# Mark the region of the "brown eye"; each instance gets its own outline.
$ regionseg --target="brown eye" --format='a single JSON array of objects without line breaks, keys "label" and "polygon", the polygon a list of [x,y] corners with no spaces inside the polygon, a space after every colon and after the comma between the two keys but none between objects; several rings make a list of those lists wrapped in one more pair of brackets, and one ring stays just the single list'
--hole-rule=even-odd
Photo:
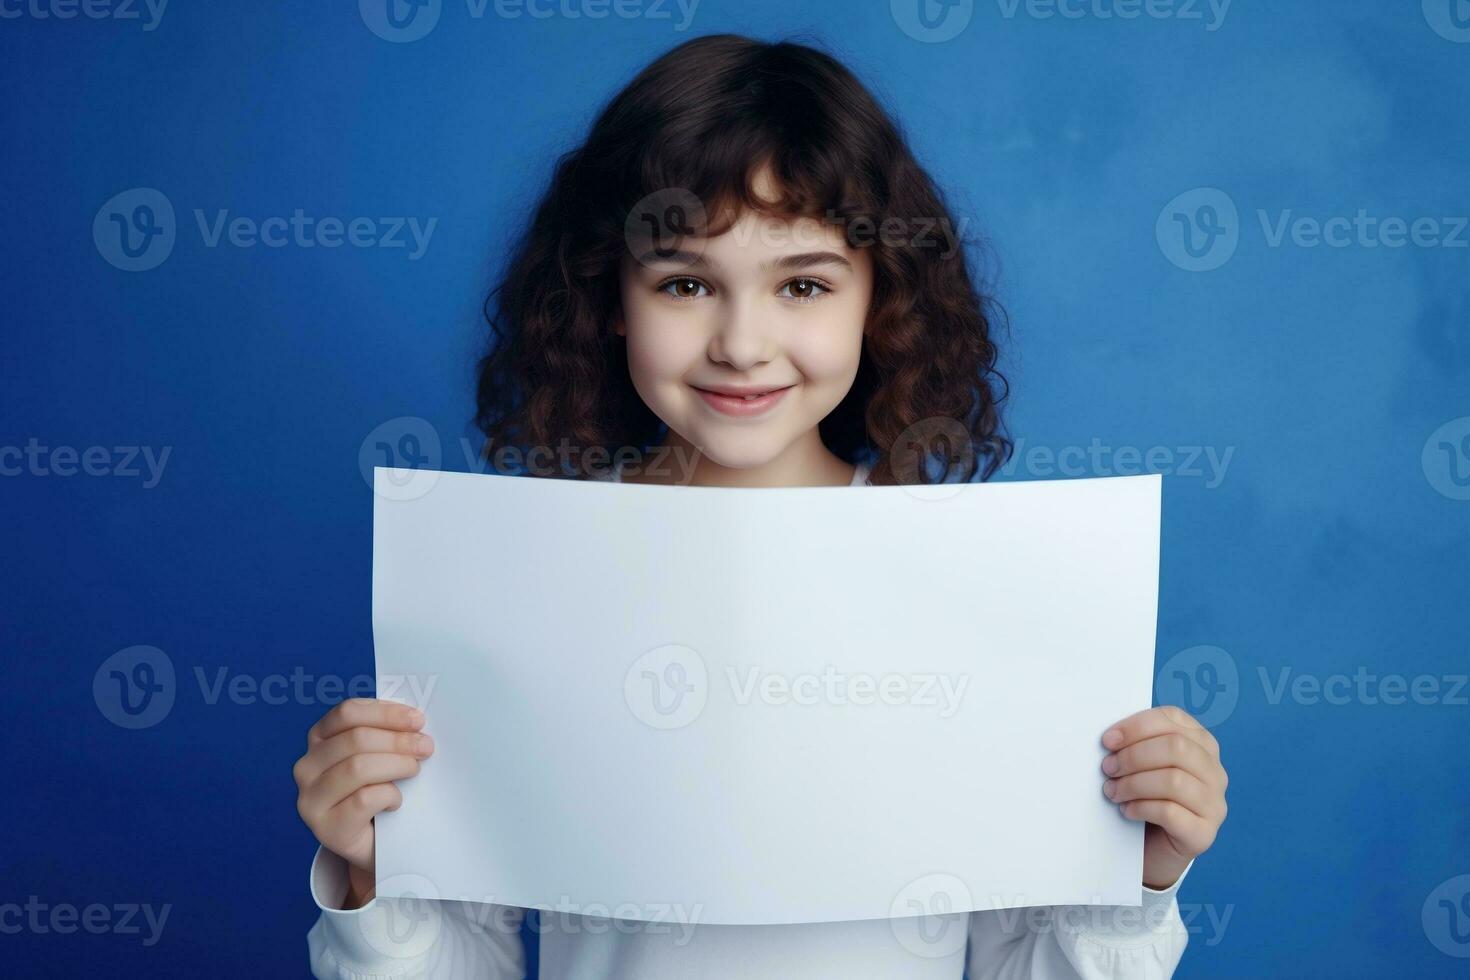
[{"label": "brown eye", "polygon": [[800,278],[791,281],[782,287],[783,291],[790,290],[789,296],[798,303],[811,303],[831,290],[818,280],[806,278]]},{"label": "brown eye", "polygon": [[665,282],[658,287],[658,291],[663,292],[679,300],[691,300],[699,297],[698,290],[705,288],[703,283],[695,279],[684,277],[678,277]]}]

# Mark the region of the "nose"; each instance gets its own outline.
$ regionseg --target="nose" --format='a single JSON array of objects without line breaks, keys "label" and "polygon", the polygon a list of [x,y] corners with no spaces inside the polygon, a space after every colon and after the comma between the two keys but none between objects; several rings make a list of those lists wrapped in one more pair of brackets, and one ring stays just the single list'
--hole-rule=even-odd
[{"label": "nose", "polygon": [[749,297],[733,297],[721,311],[707,350],[710,359],[728,366],[734,370],[743,372],[773,359],[778,345],[771,329],[771,318],[761,312],[756,301]]}]

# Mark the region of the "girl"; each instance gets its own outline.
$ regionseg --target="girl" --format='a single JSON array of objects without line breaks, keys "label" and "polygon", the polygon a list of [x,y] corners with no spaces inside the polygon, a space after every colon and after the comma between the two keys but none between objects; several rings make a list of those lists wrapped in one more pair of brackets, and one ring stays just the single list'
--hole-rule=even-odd
[{"label": "girl", "polygon": [[[1004,391],[990,334],[990,302],[975,290],[941,197],[869,92],[838,61],[807,47],[716,35],[687,42],[649,66],[604,110],[583,147],[565,156],[487,311],[494,342],[480,369],[477,421],[493,446],[581,447],[556,474],[640,482],[753,487],[914,483],[989,477],[1010,451],[997,411]],[[1055,907],[937,916],[910,934],[884,920],[756,927],[694,925],[690,930],[545,912],[526,923],[540,932],[540,974],[549,978],[801,977],[806,978],[1163,978],[1171,975],[1188,939],[1173,897],[1194,857],[1210,846],[1224,817],[1226,776],[1215,739],[1185,712],[1166,706],[1139,712],[1105,732],[1100,788],[1132,820],[1146,821],[1141,913],[1100,907]],[[321,914],[308,939],[317,977],[522,977],[522,910],[485,903],[374,900],[374,815],[402,803],[394,780],[411,777],[434,749],[418,710],[384,701],[353,700],[331,709],[308,733],[308,752],[295,764],[300,813],[320,842],[310,880]]]}]

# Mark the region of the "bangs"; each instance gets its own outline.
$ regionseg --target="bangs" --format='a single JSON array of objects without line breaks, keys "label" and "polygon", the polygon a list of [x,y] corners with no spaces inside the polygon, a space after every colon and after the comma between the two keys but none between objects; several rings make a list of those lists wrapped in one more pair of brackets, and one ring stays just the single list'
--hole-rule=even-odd
[{"label": "bangs", "polygon": [[[684,202],[681,231],[699,237],[716,237],[723,234],[747,212],[785,219],[808,218],[834,223],[854,212],[855,199],[832,147],[812,147],[810,152],[797,154],[782,143],[761,145],[770,134],[751,133],[747,143],[738,138],[724,138],[715,147],[694,148],[678,157],[668,156],[658,162],[665,165],[664,172],[674,175],[663,183],[635,188],[637,201],[680,198],[685,190],[692,199]],[[664,214],[665,223],[671,225],[680,215]],[[746,151],[745,146],[759,146],[756,152]]]},{"label": "bangs", "polygon": [[[589,200],[589,212],[602,214],[607,227],[653,218],[653,224],[684,235],[714,237],[727,231],[744,212],[832,221],[876,213],[882,206],[884,176],[889,169],[896,134],[878,106],[841,66],[789,45],[756,45],[736,39],[702,39],[702,58],[673,58],[649,67],[607,110],[607,125],[632,128],[606,143],[620,150],[613,159],[583,159],[582,166],[603,178],[601,208]],[[595,132],[589,144],[603,143]]]}]

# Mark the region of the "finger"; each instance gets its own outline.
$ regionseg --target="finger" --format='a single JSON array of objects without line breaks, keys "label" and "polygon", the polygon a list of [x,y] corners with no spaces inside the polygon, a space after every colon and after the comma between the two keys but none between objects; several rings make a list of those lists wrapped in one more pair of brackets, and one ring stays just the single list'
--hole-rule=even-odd
[{"label": "finger", "polygon": [[1190,715],[1178,707],[1170,705],[1143,710],[1116,723],[1103,736],[1104,747],[1115,750],[1136,742],[1172,731],[1179,731],[1197,742],[1218,759],[1218,742],[1213,735]]},{"label": "finger", "polygon": [[1117,804],[1139,799],[1169,800],[1181,804],[1197,816],[1209,819],[1215,808],[1216,796],[1206,784],[1192,774],[1177,768],[1151,770],[1104,782],[1104,793]]},{"label": "finger", "polygon": [[1107,775],[1120,777],[1137,772],[1174,767],[1184,769],[1210,785],[1217,785],[1221,766],[1199,743],[1178,731],[1152,737],[1126,747],[1103,758],[1102,769]]},{"label": "finger", "polygon": [[1194,855],[1202,853],[1214,843],[1215,827],[1210,821],[1204,820],[1176,802],[1164,800],[1132,800],[1121,805],[1120,811],[1126,819],[1142,821],[1159,826],[1185,850]]},{"label": "finger", "polygon": [[418,758],[388,753],[370,753],[350,756],[327,770],[301,794],[304,807],[310,813],[321,814],[335,806],[363,786],[406,778],[418,773],[421,764]]},{"label": "finger", "polygon": [[340,733],[315,744],[298,762],[293,772],[299,787],[305,787],[311,784],[324,772],[351,755],[379,753],[389,753],[424,758],[433,753],[433,738],[423,733],[396,731],[365,727],[358,727]]},{"label": "finger", "polygon": [[403,799],[401,790],[391,782],[361,786],[342,801],[328,811],[322,822],[321,835],[343,841],[354,839],[378,813],[397,809],[402,805]]},{"label": "finger", "polygon": [[368,727],[406,731],[415,731],[422,727],[424,720],[423,713],[417,708],[399,703],[374,699],[359,698],[343,701],[322,717],[308,732],[308,746],[314,745],[344,731],[358,727]]}]

